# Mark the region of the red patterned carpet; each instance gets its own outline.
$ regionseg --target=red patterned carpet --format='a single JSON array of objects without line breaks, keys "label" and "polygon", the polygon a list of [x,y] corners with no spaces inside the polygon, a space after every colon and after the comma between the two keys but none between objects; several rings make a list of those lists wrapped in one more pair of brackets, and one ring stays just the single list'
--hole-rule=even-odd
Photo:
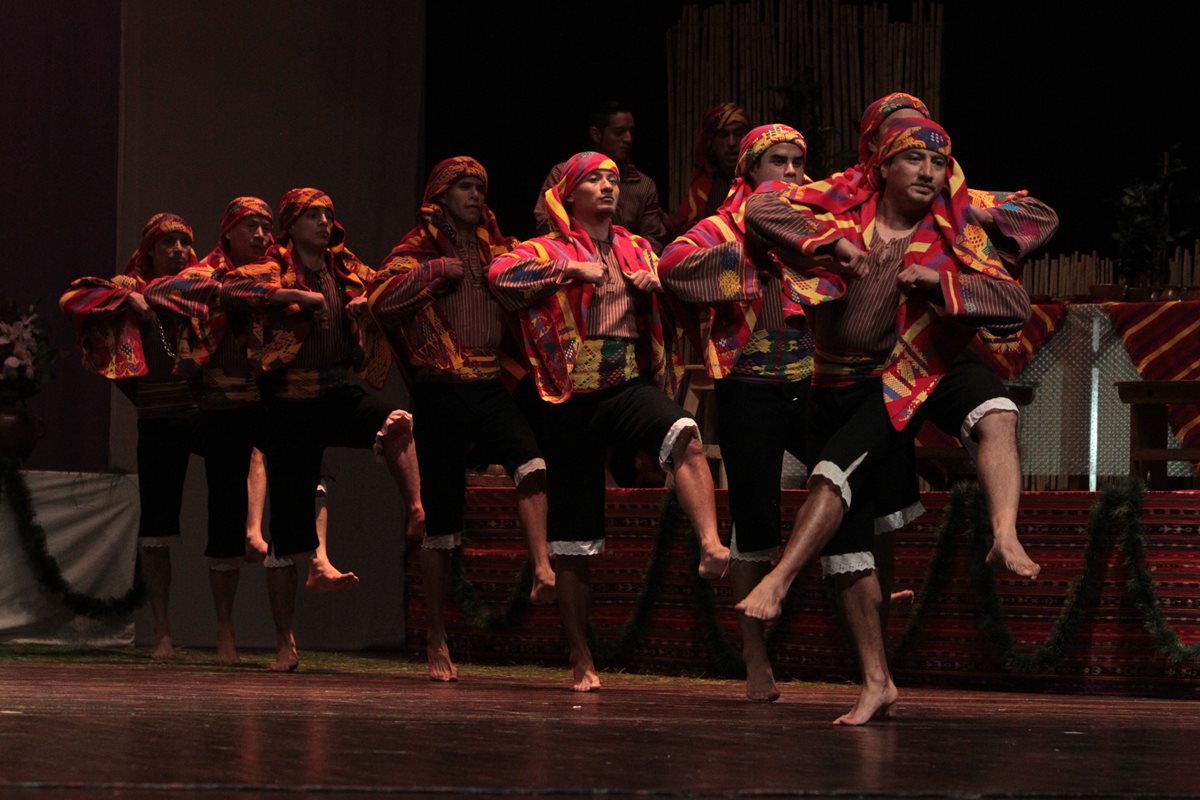
[{"label": "red patterned carpet", "polygon": [[[895,672],[904,684],[1200,697],[1200,654],[1185,646],[1200,639],[1200,492],[1132,493],[1143,504],[1139,514],[1120,493],[1114,498],[1079,491],[1024,494],[1018,525],[1030,553],[1044,568],[1035,583],[971,571],[981,556],[972,550],[971,522],[978,513],[974,492],[925,494],[926,514],[896,536],[897,589],[913,589],[925,602],[894,612],[890,628]],[[693,578],[695,556],[686,524],[675,508],[664,513],[664,490],[610,490],[607,550],[594,561],[593,622],[600,668],[679,674],[737,675],[739,639],[727,580],[712,588]],[[449,616],[453,650],[458,658],[477,661],[565,664],[565,652],[556,607],[527,607],[517,584],[526,557],[510,489],[474,489],[469,496],[466,544]],[[817,566],[803,574],[770,642],[778,675],[806,679],[854,679],[856,672]],[[408,644],[416,653],[424,651],[423,606],[418,559],[409,558]],[[805,493],[785,492],[785,520],[789,520]],[[729,527],[724,492],[717,493],[723,538]],[[1089,512],[1104,503],[1092,534],[1096,539],[1089,552]],[[1128,542],[1117,537],[1126,521],[1138,532]],[[1160,616],[1146,603],[1147,591],[1158,596]],[[1128,550],[1143,541],[1144,555]],[[666,552],[655,556],[660,540]]]}]

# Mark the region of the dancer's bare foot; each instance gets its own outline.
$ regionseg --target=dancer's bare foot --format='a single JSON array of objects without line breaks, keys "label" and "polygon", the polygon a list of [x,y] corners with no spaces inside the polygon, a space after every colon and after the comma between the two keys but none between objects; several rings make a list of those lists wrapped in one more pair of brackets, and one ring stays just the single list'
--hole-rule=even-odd
[{"label": "dancer's bare foot", "polygon": [[307,590],[318,592],[343,591],[355,587],[359,582],[359,578],[352,572],[342,572],[336,569],[327,558],[315,556],[310,560],[305,586]]},{"label": "dancer's bare foot", "polygon": [[151,658],[155,660],[172,660],[175,656],[172,640],[170,633],[158,634],[157,640],[151,652]]},{"label": "dancer's bare foot", "polygon": [[454,682],[458,680],[458,671],[456,665],[452,662],[446,642],[442,640],[441,644],[427,644],[428,674],[430,680],[441,682]]},{"label": "dancer's bare foot", "polygon": [[215,661],[218,665],[232,666],[240,663],[235,644],[234,632],[232,626],[219,624],[217,630],[217,641]]},{"label": "dancer's bare foot", "polygon": [[244,556],[244,560],[249,563],[260,563],[265,559],[268,553],[268,544],[262,536],[261,531],[248,531],[246,535],[246,547]]},{"label": "dancer's bare foot", "polygon": [[281,672],[293,672],[297,670],[299,664],[297,648],[295,642],[294,635],[289,634],[287,639],[278,643],[277,655],[275,661],[267,667],[270,671]]},{"label": "dancer's bare foot", "polygon": [[1019,541],[1015,538],[996,539],[986,558],[987,564],[995,569],[1004,569],[1018,576],[1034,581],[1039,575],[1041,567],[1030,558]]},{"label": "dancer's bare foot", "polygon": [[781,696],[773,677],[773,672],[769,660],[756,661],[748,658],[746,665],[747,670],[746,691],[747,698],[754,701],[773,702]]},{"label": "dancer's bare foot", "polygon": [[915,596],[912,590],[899,590],[901,591],[892,592],[890,596],[890,605],[895,610],[905,610],[910,609],[915,599]]},{"label": "dancer's bare foot", "polygon": [[718,544],[702,552],[699,567],[699,575],[705,579],[716,580],[725,577],[730,565],[730,549],[718,543]]},{"label": "dancer's bare foot", "polygon": [[861,691],[854,707],[847,713],[836,719],[833,724],[855,726],[862,725],[874,720],[889,718],[894,716],[899,694],[893,682],[888,680],[886,684],[875,686],[864,686]]},{"label": "dancer's bare foot", "polygon": [[786,595],[786,589],[768,573],[751,591],[742,601],[736,604],[735,608],[750,618],[767,620],[776,618],[780,615],[782,603]]},{"label": "dancer's bare foot", "polygon": [[530,602],[535,605],[544,605],[553,604],[556,600],[556,577],[552,569],[547,569],[545,573],[535,573],[530,594]]},{"label": "dancer's bare foot", "polygon": [[426,530],[425,513],[423,507],[409,508],[407,516],[406,538],[412,541],[419,541],[423,540],[426,534]]},{"label": "dancer's bare foot", "polygon": [[592,654],[588,649],[581,652],[571,651],[570,658],[572,669],[572,690],[578,692],[590,692],[598,690],[601,686],[601,681],[595,669]]}]

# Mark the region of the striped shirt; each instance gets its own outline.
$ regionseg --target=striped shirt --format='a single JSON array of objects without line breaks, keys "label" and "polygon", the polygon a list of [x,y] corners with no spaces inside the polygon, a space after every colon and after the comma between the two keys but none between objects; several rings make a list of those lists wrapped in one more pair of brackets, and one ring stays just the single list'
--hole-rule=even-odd
[{"label": "striped shirt", "polygon": [[231,328],[226,332],[216,350],[202,372],[202,386],[198,405],[205,410],[218,410],[238,407],[259,402],[260,396],[257,384],[251,374],[244,335]]},{"label": "striped shirt", "polygon": [[347,298],[331,272],[323,267],[316,271],[305,269],[304,279],[308,286],[324,295],[328,308],[327,325],[314,325],[289,368],[318,369],[344,365],[348,368],[352,365],[354,344],[351,337],[349,319],[345,309]]},{"label": "striped shirt", "polygon": [[187,379],[173,374],[175,359],[167,351],[164,345],[164,335],[170,337],[170,331],[165,332],[155,320],[140,323],[143,352],[148,370],[146,375],[135,379],[131,398],[135,404],[139,418],[177,417],[190,415],[197,407],[191,384]]},{"label": "striped shirt", "polygon": [[[845,295],[841,299],[811,307],[806,315],[815,335],[814,386],[842,385],[877,376],[883,373],[897,339],[897,312],[906,297],[896,279],[904,267],[904,256],[913,235],[876,243],[867,254],[866,274],[860,278],[847,278]],[[1028,297],[1017,282],[997,280],[981,274],[962,272],[950,276],[965,303],[962,313],[954,315],[956,321],[1001,333],[1021,329],[1028,314]],[[753,213],[753,224],[748,225],[748,234],[756,239],[755,246],[787,248],[807,231],[806,218],[769,195],[757,195],[748,200],[748,220]],[[1036,237],[1019,242],[1022,251],[1033,245]]]},{"label": "striped shirt", "polygon": [[596,242],[597,256],[605,268],[603,280],[595,289],[586,324],[589,337],[612,339],[637,339],[638,335],[635,290],[629,283],[622,271],[618,259],[609,242]]},{"label": "striped shirt", "polygon": [[315,399],[328,390],[352,384],[354,349],[349,316],[345,311],[346,295],[332,273],[323,266],[317,271],[305,269],[304,280],[307,285],[324,295],[329,311],[326,326],[314,324],[292,362],[284,369],[268,375],[266,381],[272,395],[279,398],[300,400]]},{"label": "striped shirt", "polygon": [[464,348],[470,350],[496,350],[500,345],[503,332],[503,319],[500,307],[489,291],[487,284],[487,264],[482,263],[478,247],[473,246],[473,242],[466,247],[461,247],[455,242],[456,256],[463,262],[464,275],[451,291],[436,300]]}]

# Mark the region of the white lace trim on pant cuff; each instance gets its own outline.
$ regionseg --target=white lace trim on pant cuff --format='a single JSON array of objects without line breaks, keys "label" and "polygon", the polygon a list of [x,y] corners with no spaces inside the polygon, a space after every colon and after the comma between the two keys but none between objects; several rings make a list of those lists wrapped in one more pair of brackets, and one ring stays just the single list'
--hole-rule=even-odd
[{"label": "white lace trim on pant cuff", "polygon": [[975,408],[965,417],[960,430],[960,438],[965,444],[969,441],[974,441],[971,436],[974,427],[982,418],[990,413],[1001,411],[1006,411],[1019,414],[1018,406],[1008,397],[996,397],[985,401]]},{"label": "white lace trim on pant cuff", "polygon": [[263,561],[264,568],[273,569],[283,568],[287,567],[294,566],[295,562],[295,556],[277,557],[269,553]]},{"label": "white lace trim on pant cuff", "polygon": [[817,464],[810,475],[807,486],[812,490],[814,479],[819,477],[829,481],[839,490],[846,508],[850,507],[852,500],[852,493],[849,483],[849,479],[854,470],[865,460],[867,453],[863,452],[844,472],[836,463],[828,461],[822,461]]},{"label": "white lace trim on pant cuff", "polygon": [[171,543],[175,539],[179,538],[178,535],[163,537],[142,537],[138,539],[138,547],[143,550],[160,549],[170,549]]},{"label": "white lace trim on pant cuff", "polygon": [[219,558],[207,557],[208,567],[211,571],[222,572],[236,572],[240,570],[240,566],[243,559],[239,557],[233,558]]},{"label": "white lace trim on pant cuff", "polygon": [[919,499],[909,506],[900,510],[874,519],[874,531],[876,535],[890,532],[901,529],[920,516],[925,512],[925,508]]},{"label": "white lace trim on pant cuff", "polygon": [[676,443],[681,434],[686,430],[691,429],[697,442],[701,442],[701,437],[698,425],[694,419],[686,417],[676,421],[668,431],[661,445],[659,455],[659,464],[666,471],[673,467],[671,456]]},{"label": "white lace trim on pant cuff", "polygon": [[462,532],[456,532],[456,533],[440,535],[426,535],[422,541],[422,548],[432,550],[452,549],[461,546],[462,542]]},{"label": "white lace trim on pant cuff", "polygon": [[404,434],[411,437],[411,430],[413,422],[412,414],[402,409],[394,409],[388,416],[377,433],[373,447],[373,452],[378,456],[383,456],[384,452],[384,440],[388,435],[392,427],[403,421],[408,430]]},{"label": "white lace trim on pant cuff", "polygon": [[548,541],[549,555],[554,556],[591,556],[601,554],[604,550],[604,539],[585,541]]},{"label": "white lace trim on pant cuff", "polygon": [[876,568],[873,553],[868,552],[857,552],[821,557],[822,572],[825,577],[840,574],[872,571]]},{"label": "white lace trim on pant cuff", "polygon": [[767,548],[755,551],[743,552],[738,549],[737,542],[737,533],[735,524],[732,531],[730,543],[730,556],[732,560],[748,562],[775,563],[778,559],[778,547],[773,547]]},{"label": "white lace trim on pant cuff", "polygon": [[517,467],[512,477],[515,486],[519,486],[529,476],[539,471],[546,472],[546,464],[543,458],[534,458]]}]

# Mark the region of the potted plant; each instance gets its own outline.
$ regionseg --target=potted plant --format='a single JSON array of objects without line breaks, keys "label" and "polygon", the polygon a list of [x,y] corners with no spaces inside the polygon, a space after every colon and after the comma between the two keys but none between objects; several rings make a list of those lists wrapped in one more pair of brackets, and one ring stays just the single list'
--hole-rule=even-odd
[{"label": "potted plant", "polygon": [[[1130,299],[1150,300],[1151,290],[1167,283],[1169,258],[1177,242],[1190,236],[1191,231],[1172,223],[1172,205],[1194,205],[1181,195],[1182,179],[1188,168],[1179,156],[1180,145],[1176,144],[1163,153],[1161,173],[1152,179],[1135,181],[1124,188],[1119,197],[1116,223],[1113,238],[1117,246],[1115,273],[1116,280],[1130,289]],[[1175,213],[1176,219],[1188,217],[1187,213]]]},{"label": "potted plant", "polygon": [[50,345],[48,335],[33,305],[24,310],[14,302],[8,299],[0,301],[0,455],[25,459],[44,429],[42,422],[30,416],[25,407],[27,400],[39,392],[51,376],[50,367],[60,356],[60,351]]}]

